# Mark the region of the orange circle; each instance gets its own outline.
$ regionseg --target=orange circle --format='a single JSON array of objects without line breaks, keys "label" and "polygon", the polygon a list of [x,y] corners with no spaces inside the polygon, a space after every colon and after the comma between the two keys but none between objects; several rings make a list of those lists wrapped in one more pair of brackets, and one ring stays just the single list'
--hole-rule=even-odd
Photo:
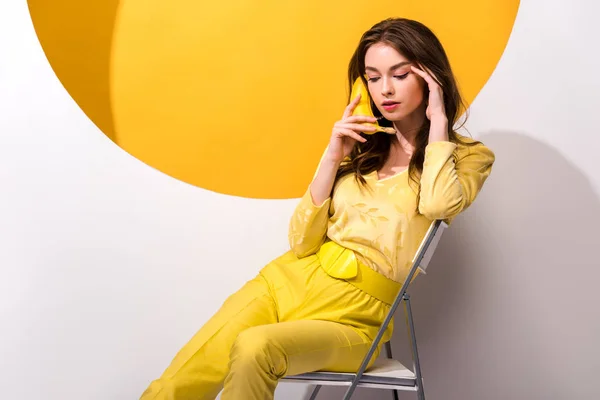
[{"label": "orange circle", "polygon": [[311,178],[320,156],[329,139],[332,124],[339,118],[345,106],[347,63],[362,33],[380,19],[398,15],[420,20],[432,28],[445,45],[467,101],[471,102],[494,70],[509,37],[519,4],[518,0],[406,1],[372,0],[366,8],[364,1],[346,0],[283,2],[279,0],[264,1],[259,8],[254,0],[211,2],[129,0],[120,3],[116,0],[72,0],[30,1],[29,6],[38,37],[57,76],[87,115],[117,144],[140,160],[175,178],[212,191],[250,198],[289,198],[301,196]]}]

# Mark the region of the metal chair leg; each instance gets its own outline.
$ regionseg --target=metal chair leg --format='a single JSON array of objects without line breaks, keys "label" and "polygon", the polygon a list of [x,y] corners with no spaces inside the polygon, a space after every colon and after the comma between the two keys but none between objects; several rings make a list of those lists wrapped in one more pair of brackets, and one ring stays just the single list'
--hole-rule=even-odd
[{"label": "metal chair leg", "polygon": [[[385,343],[385,348],[387,357],[390,359],[392,359],[393,358],[392,353],[391,345],[390,341],[389,341]],[[394,400],[399,400],[399,395],[398,390],[394,389],[392,391]]]},{"label": "metal chair leg", "polygon": [[404,301],[405,309],[405,313],[409,337],[411,343],[414,369],[416,379],[417,389],[417,396],[419,400],[425,400],[420,363],[418,354],[414,324],[410,302],[410,296],[406,292],[403,297]]},{"label": "metal chair leg", "polygon": [[[343,400],[350,400],[353,393],[357,387],[364,372],[383,336],[399,304],[405,297],[408,287],[425,256],[427,250],[437,236],[439,232],[443,231],[447,225],[441,220],[435,220],[432,224],[425,238],[421,248],[414,259],[410,270],[399,291],[378,332],[358,371],[355,375],[350,386],[344,396]],[[421,389],[420,395],[422,400],[425,399]],[[417,343],[413,341],[413,348]],[[420,382],[420,370],[419,372],[419,384]]]},{"label": "metal chair leg", "polygon": [[391,347],[391,343],[389,341],[385,343],[385,347],[386,353],[387,358],[391,359],[393,358],[392,353]]},{"label": "metal chair leg", "polygon": [[316,385],[309,399],[310,400],[315,400],[322,386],[320,385]]}]

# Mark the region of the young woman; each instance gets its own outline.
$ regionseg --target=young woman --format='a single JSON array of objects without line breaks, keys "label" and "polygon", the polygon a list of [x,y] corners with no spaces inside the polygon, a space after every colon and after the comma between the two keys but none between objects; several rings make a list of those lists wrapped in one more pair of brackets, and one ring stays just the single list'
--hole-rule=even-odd
[{"label": "young woman", "polygon": [[[350,63],[348,77],[351,88],[358,78],[367,88],[375,117],[351,115],[361,98],[352,98],[340,121],[334,125],[330,139],[313,179],[292,216],[289,229],[291,250],[266,265],[256,277],[227,299],[219,310],[180,351],[161,377],[150,384],[141,399],[185,400],[214,399],[221,390],[223,400],[254,399],[272,399],[278,380],[284,376],[319,370],[357,371],[410,267],[413,256],[432,220],[443,219],[449,222],[473,202],[491,171],[495,154],[481,143],[457,134],[453,128],[459,117],[461,98],[444,49],[434,34],[419,22],[403,19],[387,19],[375,25],[363,35]],[[395,128],[393,134],[376,131],[369,122]],[[382,342],[389,340],[393,328],[391,324]]]}]

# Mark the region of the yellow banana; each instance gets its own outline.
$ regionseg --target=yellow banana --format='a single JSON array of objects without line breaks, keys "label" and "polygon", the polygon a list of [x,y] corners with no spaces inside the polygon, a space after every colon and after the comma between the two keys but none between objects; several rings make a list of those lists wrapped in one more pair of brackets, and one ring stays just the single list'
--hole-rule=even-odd
[{"label": "yellow banana", "polygon": [[[364,85],[360,77],[356,79],[353,85],[351,96],[352,101],[354,99],[360,94],[361,98],[352,115],[370,116],[374,117],[373,113],[370,106],[370,98],[367,89]],[[376,132],[382,132],[390,134],[395,134],[396,132],[394,128],[388,127],[383,127],[376,123],[366,123],[365,121],[364,125],[370,126],[374,126],[377,130],[374,132],[369,131],[363,133],[368,134],[372,134]]]}]

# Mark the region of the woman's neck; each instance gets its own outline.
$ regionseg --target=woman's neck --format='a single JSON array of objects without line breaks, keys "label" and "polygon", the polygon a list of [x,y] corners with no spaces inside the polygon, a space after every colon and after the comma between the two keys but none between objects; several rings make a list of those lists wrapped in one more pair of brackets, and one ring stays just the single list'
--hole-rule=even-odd
[{"label": "woman's neck", "polygon": [[402,120],[394,121],[393,123],[396,130],[396,139],[398,144],[403,148],[405,152],[409,152],[412,154],[416,145],[416,137],[425,120],[425,111],[420,107]]}]

